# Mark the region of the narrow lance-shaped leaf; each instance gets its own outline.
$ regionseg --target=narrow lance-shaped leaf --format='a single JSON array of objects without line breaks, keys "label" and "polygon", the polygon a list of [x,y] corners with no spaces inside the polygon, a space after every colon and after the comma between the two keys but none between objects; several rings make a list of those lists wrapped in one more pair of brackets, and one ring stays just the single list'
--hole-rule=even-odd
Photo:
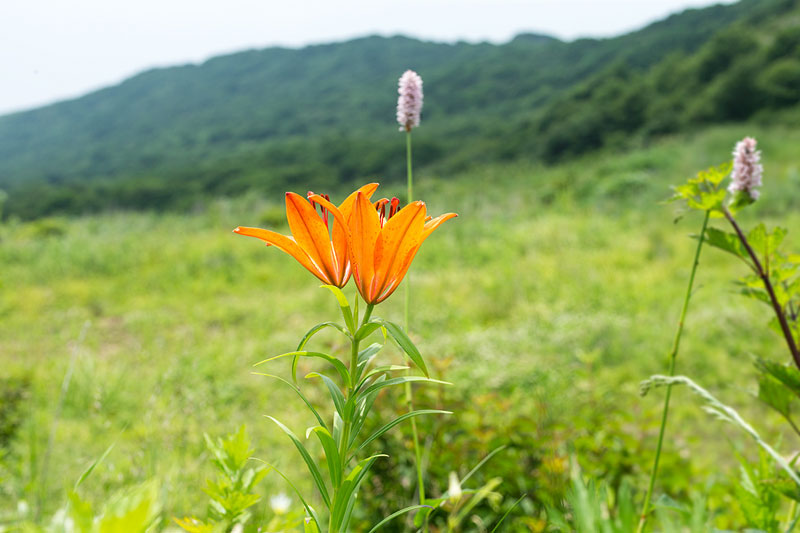
[{"label": "narrow lance-shaped leaf", "polygon": [[255,459],[261,462],[273,470],[281,476],[289,485],[297,495],[304,507],[308,515],[317,523],[319,523],[319,519],[317,514],[315,510],[310,506],[297,488],[285,474],[270,463],[267,462],[260,459]]},{"label": "narrow lance-shaped leaf", "polygon": [[324,449],[332,483],[334,488],[338,487],[341,483],[342,471],[341,460],[336,443],[332,436],[327,429],[320,426],[317,426],[310,429],[316,434]]},{"label": "narrow lance-shaped leaf", "polygon": [[[331,322],[324,322],[313,327],[307,332],[301,340],[296,350],[298,352],[303,350],[305,346],[315,334],[326,328],[333,328],[345,335],[349,336],[347,330],[337,323]],[[294,382],[297,383],[297,367],[299,360],[299,356],[294,356],[292,363],[292,377]]]},{"label": "narrow lance-shaped leaf", "polygon": [[452,383],[418,376],[404,376],[402,377],[394,378],[381,382],[374,383],[361,392],[360,395],[366,395],[386,387],[401,384],[408,382],[422,382],[446,385],[450,385]]},{"label": "narrow lance-shaped leaf", "polygon": [[323,285],[322,287],[326,288],[332,292],[336,298],[340,307],[346,325],[351,334],[355,334],[356,328],[355,320],[349,303],[345,295],[339,288],[332,285]]},{"label": "narrow lance-shaped leaf", "polygon": [[302,443],[290,429],[273,417],[266,416],[283,430],[291,439],[306,464],[314,482],[326,506],[330,508],[331,502],[327,488],[320,472],[316,464]]},{"label": "narrow lance-shaped leaf", "polygon": [[376,322],[368,322],[360,327],[355,334],[356,340],[360,341],[364,339],[381,327],[380,323]]},{"label": "narrow lance-shaped leaf", "polygon": [[329,391],[336,410],[343,418],[347,418],[344,416],[345,408],[345,399],[343,394],[337,385],[329,378],[323,374],[315,372],[311,372],[304,377],[307,379],[319,377],[323,380]]},{"label": "narrow lance-shaped leaf", "polygon": [[361,450],[373,441],[378,438],[398,424],[410,418],[427,414],[453,414],[449,411],[439,410],[418,410],[404,414],[392,421],[388,423],[379,429],[362,442],[358,449]]},{"label": "narrow lance-shaped leaf", "polygon": [[295,351],[278,355],[261,361],[252,366],[258,366],[262,364],[276,360],[280,358],[292,356],[293,357],[298,357],[319,358],[331,364],[335,368],[342,378],[345,383],[350,383],[350,375],[346,366],[339,360],[333,356],[321,352],[301,351]]},{"label": "narrow lance-shaped leaf", "polygon": [[344,480],[336,495],[336,500],[331,513],[331,522],[337,529],[345,529],[346,527],[344,520],[350,501],[354,498],[359,486],[372,465],[379,457],[389,457],[383,454],[377,454],[361,460],[357,464]]},{"label": "narrow lance-shaped leaf", "polygon": [[[378,395],[378,391],[374,391],[368,395],[361,395],[356,403],[356,408],[354,414],[353,428],[352,429],[349,441],[347,444],[347,451],[351,448],[360,432],[366,419],[367,414],[369,413]],[[382,375],[375,379],[375,382],[381,382],[386,380],[386,376]]]},{"label": "narrow lance-shaped leaf", "polygon": [[381,324],[389,335],[395,340],[400,347],[422,371],[424,375],[429,377],[429,373],[426,365],[420,353],[416,347],[400,326],[392,322],[381,319],[375,319],[375,321]]},{"label": "narrow lance-shaped leaf", "polygon": [[259,375],[273,378],[281,381],[286,384],[295,391],[302,400],[311,411],[321,426],[327,428],[327,426],[322,418],[317,411],[312,405],[305,395],[302,393],[300,389],[291,383],[287,380],[279,376],[263,373],[258,373],[254,372],[253,375]]},{"label": "narrow lance-shaped leaf", "polygon": [[395,518],[411,511],[418,509],[428,508],[430,506],[422,505],[414,505],[402,509],[393,513],[382,520],[373,527],[368,533],[373,533]]}]

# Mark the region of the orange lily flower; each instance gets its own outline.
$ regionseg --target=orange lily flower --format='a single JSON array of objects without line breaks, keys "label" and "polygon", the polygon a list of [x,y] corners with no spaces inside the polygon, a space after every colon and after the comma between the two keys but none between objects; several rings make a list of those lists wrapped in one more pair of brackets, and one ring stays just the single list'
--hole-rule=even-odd
[{"label": "orange lily flower", "polygon": [[[362,192],[357,192],[357,196],[348,220],[351,237],[350,254],[354,280],[361,295],[367,303],[372,305],[382,302],[392,294],[402,281],[423,241],[445,221],[457,216],[455,213],[448,213],[432,219],[427,216],[425,202],[415,201],[398,211],[398,202],[395,198],[390,202],[384,199],[372,204],[367,195]],[[387,215],[386,209],[387,204],[390,208]]]},{"label": "orange lily flower", "polygon": [[[234,232],[241,235],[256,237],[294,257],[297,261],[325,284],[333,285],[340,288],[346,285],[351,273],[347,221],[353,209],[358,195],[370,198],[379,185],[373,182],[362,187],[348,197],[338,208],[329,202],[326,196],[316,195],[309,192],[308,199],[291,192],[286,193],[287,218],[292,236],[287,236],[265,229],[249,227],[237,227]],[[333,221],[329,229],[328,214],[333,215]],[[321,214],[316,211],[315,204],[320,207]]]}]

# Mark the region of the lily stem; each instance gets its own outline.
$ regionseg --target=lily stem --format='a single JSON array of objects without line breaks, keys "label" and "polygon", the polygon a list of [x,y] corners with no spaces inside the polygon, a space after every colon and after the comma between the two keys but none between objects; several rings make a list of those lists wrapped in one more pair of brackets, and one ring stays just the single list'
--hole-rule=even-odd
[{"label": "lily stem", "polygon": [[[358,382],[358,360],[360,340],[354,335],[351,338],[350,384],[347,387],[347,397],[349,398],[355,393]],[[343,421],[343,426],[341,440],[339,444],[339,454],[341,463],[341,471],[345,472],[349,461],[349,443],[352,431],[353,423],[352,418],[348,418]],[[374,304],[368,304],[366,308],[360,324],[362,326],[368,322],[374,308]],[[340,533],[334,528],[332,520],[329,520],[328,533]],[[334,499],[340,487],[335,485],[334,490]],[[355,318],[356,323],[358,323],[358,313],[356,309]],[[357,306],[358,297],[356,297],[356,304]]]},{"label": "lily stem", "polygon": [[[412,436],[415,455],[415,463],[417,474],[418,492],[420,505],[426,502],[422,456],[420,445],[417,426],[415,417],[411,417],[411,422]],[[413,200],[413,180],[412,151],[411,130],[407,128],[406,135],[407,188],[407,204],[411,204]],[[404,321],[406,333],[410,335],[410,274],[406,276],[404,292]],[[406,382],[404,387],[407,407],[409,412],[413,411],[414,407],[413,400],[413,391],[410,383]],[[427,533],[428,529],[427,516],[423,526],[423,531]]]},{"label": "lily stem", "polygon": [[[711,212],[706,210],[695,254],[684,300],[672,347],[669,356],[669,368],[668,375],[673,376],[675,372],[676,361],[687,312],[692,293],[696,273],[707,227]],[[671,386],[667,386],[655,456],[649,483],[638,526],[637,533],[643,533],[650,510],[650,504],[657,476],[658,469],[668,415],[671,395]]]}]

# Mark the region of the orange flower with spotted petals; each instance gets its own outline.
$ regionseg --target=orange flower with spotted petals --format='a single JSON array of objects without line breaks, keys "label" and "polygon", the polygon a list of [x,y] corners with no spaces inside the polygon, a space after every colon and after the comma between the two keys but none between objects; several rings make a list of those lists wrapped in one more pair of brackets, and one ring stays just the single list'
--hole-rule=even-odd
[{"label": "orange flower with spotted petals", "polygon": [[457,216],[455,213],[448,213],[433,219],[427,216],[425,202],[415,201],[398,211],[398,200],[389,201],[384,199],[373,204],[363,192],[357,191],[354,205],[348,218],[351,240],[349,249],[354,281],[361,295],[366,302],[372,305],[382,302],[392,294],[402,281],[423,241],[444,222]]},{"label": "orange flower with spotted petals", "polygon": [[[370,198],[379,185],[372,183],[364,186],[352,194],[338,207],[331,204],[327,197],[310,193],[307,199],[295,193],[286,193],[286,210],[291,236],[287,236],[265,229],[249,227],[238,227],[233,231],[238,234],[258,238],[294,257],[297,261],[325,284],[344,287],[349,279],[351,270],[347,221],[360,194],[366,199]],[[332,218],[329,225],[329,214]]]}]

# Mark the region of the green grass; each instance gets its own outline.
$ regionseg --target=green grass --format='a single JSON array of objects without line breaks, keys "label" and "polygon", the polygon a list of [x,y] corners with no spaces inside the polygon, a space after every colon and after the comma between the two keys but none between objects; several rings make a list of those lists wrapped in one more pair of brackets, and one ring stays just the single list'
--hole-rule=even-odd
[{"label": "green grass", "polygon": [[[203,513],[206,498],[201,489],[212,472],[201,434],[222,435],[246,422],[259,458],[276,462],[297,477],[302,472],[289,443],[262,414],[275,415],[300,434],[311,422],[282,384],[251,375],[252,363],[292,349],[309,326],[336,316],[336,304],[316,280],[286,255],[230,233],[236,225],[256,225],[275,208],[269,199],[253,197],[217,201],[190,215],[123,213],[25,223],[10,223],[0,229],[0,361],[3,376],[29,376],[33,383],[24,423],[14,440],[1,485],[0,516],[14,512],[20,498],[35,506],[31,459],[42,461],[63,377],[77,348],[76,366],[56,431],[44,495],[45,515],[58,507],[81,472],[113,442],[116,448],[81,487],[96,502],[115,489],[154,476],[165,484],[167,517]],[[513,425],[514,418],[560,427],[558,441],[530,443],[555,457],[565,457],[574,438],[596,438],[631,446],[628,475],[643,490],[656,438],[661,394],[638,397],[639,381],[663,370],[694,247],[687,235],[698,231],[701,219],[694,213],[674,224],[675,206],[658,203],[670,195],[668,186],[727,158],[734,142],[746,134],[758,136],[765,163],[763,199],[741,217],[745,227],[760,219],[790,227],[788,247],[800,251],[800,159],[796,155],[800,131],[754,126],[727,126],[673,139],[627,154],[603,153],[551,168],[522,163],[474,169],[460,176],[418,176],[418,194],[435,214],[450,210],[460,213],[427,241],[412,270],[413,335],[421,350],[455,383],[453,395],[495,394],[510,399],[511,409],[496,416],[496,425]],[[777,438],[783,425],[743,390],[754,387],[751,353],[788,361],[781,339],[766,327],[770,310],[733,293],[731,282],[744,268],[716,250],[704,249],[678,368],[738,409],[766,435]],[[710,419],[687,392],[676,389],[665,452],[662,492],[681,496],[709,482],[722,526],[738,519],[734,498],[726,488],[737,474],[733,449],[724,439],[746,443],[735,430]],[[400,320],[403,298],[393,297],[375,313]],[[605,436],[604,416],[621,423],[625,434]],[[276,475],[267,476],[265,491],[288,490]],[[778,448],[787,451],[800,444],[787,432]],[[338,349],[334,336],[320,336],[319,344]],[[604,474],[603,465],[583,464],[585,472]],[[314,398],[325,398],[315,384],[307,384]],[[85,341],[78,347],[75,341],[88,321]]]}]

